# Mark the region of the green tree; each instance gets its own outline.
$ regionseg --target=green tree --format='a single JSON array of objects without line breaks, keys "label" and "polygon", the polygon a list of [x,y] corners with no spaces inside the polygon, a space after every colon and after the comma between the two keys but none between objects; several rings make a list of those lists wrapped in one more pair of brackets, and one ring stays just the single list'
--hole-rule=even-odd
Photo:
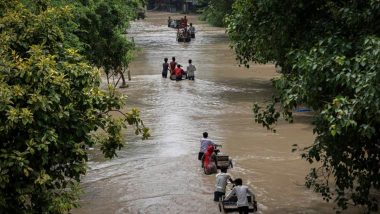
[{"label": "green tree", "polygon": [[229,36],[240,63],[248,66],[249,62],[267,63],[274,62],[281,67],[281,77],[272,81],[277,92],[266,108],[256,105],[254,107],[255,120],[271,130],[281,115],[277,110],[280,109],[285,119],[292,121],[292,110],[301,104],[309,106],[315,112],[313,121],[316,138],[312,145],[302,149],[302,157],[311,163],[318,162],[320,166],[312,168],[306,178],[306,186],[321,194],[326,201],[333,199],[340,209],[346,209],[349,204],[364,205],[369,212],[378,210],[378,200],[372,192],[380,189],[380,51],[380,4],[378,0],[361,0],[339,1],[326,0],[318,1],[297,0],[293,1],[265,0],[237,0],[233,7],[233,14],[227,18]]},{"label": "green tree", "polygon": [[[74,21],[73,10],[74,5],[57,7],[47,1],[27,1],[9,0],[0,2],[0,140],[0,213],[66,213],[75,206],[78,198],[78,185],[80,178],[86,171],[87,152],[85,148],[98,142],[105,157],[112,158],[123,145],[123,138],[120,130],[130,124],[136,128],[136,133],[148,137],[148,132],[139,117],[139,111],[135,109],[125,113],[121,111],[126,99],[110,85],[106,91],[100,88],[100,72],[92,67],[70,44],[76,44],[74,32],[77,26]],[[117,118],[110,115],[110,111],[117,111],[125,116]]]},{"label": "green tree", "polygon": [[222,0],[224,1],[216,0],[202,0],[199,2],[207,5],[206,7],[202,9],[202,12],[201,19],[206,21],[215,26],[225,26],[224,18],[232,12],[232,6],[235,0]]},{"label": "green tree", "polygon": [[87,1],[83,3],[81,7],[78,7],[77,14],[77,22],[79,25],[79,29],[76,33],[80,41],[84,44],[83,53],[89,61],[99,68],[102,68],[105,72],[108,81],[111,77],[118,76],[122,79],[122,86],[126,85],[125,79],[123,74],[132,59],[134,48],[135,50],[134,44],[128,40],[123,33],[128,26],[129,21],[136,18],[138,9],[142,6],[143,2],[138,0],[131,1],[119,0],[101,0],[97,1]]}]

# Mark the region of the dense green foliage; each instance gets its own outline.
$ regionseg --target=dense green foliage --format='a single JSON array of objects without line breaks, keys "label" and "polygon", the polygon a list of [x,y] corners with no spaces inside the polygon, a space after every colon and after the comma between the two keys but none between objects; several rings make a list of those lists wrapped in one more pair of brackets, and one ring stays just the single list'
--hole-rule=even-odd
[{"label": "dense green foliage", "polygon": [[[110,85],[105,91],[100,88],[100,73],[80,55],[77,49],[84,45],[75,33],[81,30],[76,18],[76,4],[65,5],[63,1],[28,1],[9,0],[0,2],[0,151],[0,213],[66,213],[75,206],[78,195],[78,183],[81,177],[86,171],[87,152],[85,148],[98,142],[105,156],[112,159],[116,154],[116,150],[124,146],[121,131],[128,123],[136,128],[136,133],[147,137],[148,133],[139,117],[139,110],[133,109],[128,112],[120,112],[125,103],[125,97],[120,94]],[[110,115],[110,111],[118,111],[124,116],[117,118]]]},{"label": "dense green foliage", "polygon": [[215,26],[220,26],[218,27],[225,26],[225,24],[224,19],[226,15],[229,15],[232,11],[232,5],[235,0],[222,0],[224,1],[216,0],[201,0],[200,3],[204,3],[208,5],[206,7],[202,9],[202,14],[200,18],[206,21]]},{"label": "dense green foliage", "polygon": [[123,34],[128,25],[129,21],[137,17],[137,9],[142,7],[143,1],[139,0],[130,1],[120,0],[105,0],[103,1],[87,1],[82,5],[78,9],[77,17],[80,31],[76,32],[81,42],[85,43],[83,54],[95,65],[100,68],[103,68],[107,76],[108,80],[110,76],[120,74],[123,80],[123,86],[125,83],[123,72],[128,65],[132,58],[132,53],[134,49],[134,44],[126,39],[125,35]]},{"label": "dense green foliage", "polygon": [[312,168],[306,179],[306,186],[321,194],[326,201],[333,199],[340,209],[346,209],[349,204],[364,205],[368,212],[378,210],[378,200],[373,193],[380,190],[380,31],[380,4],[378,0],[361,0],[339,1],[326,0],[318,1],[297,0],[293,1],[265,0],[237,0],[233,7],[233,14],[227,18],[229,37],[241,63],[247,65],[251,61],[262,63],[274,62],[282,68],[280,78],[273,80],[277,93],[266,109],[255,104],[254,111],[256,121],[271,129],[281,115],[276,109],[280,109],[286,119],[292,121],[292,110],[300,105],[310,106],[315,112],[313,121],[316,138],[312,145],[303,149],[302,157],[311,162],[319,162],[320,167]]}]

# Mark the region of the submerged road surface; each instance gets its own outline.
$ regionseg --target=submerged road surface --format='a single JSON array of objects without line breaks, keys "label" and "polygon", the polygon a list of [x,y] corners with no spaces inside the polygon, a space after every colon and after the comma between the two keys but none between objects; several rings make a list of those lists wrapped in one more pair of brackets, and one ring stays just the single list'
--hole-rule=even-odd
[{"label": "submerged road surface", "polygon": [[[253,65],[249,70],[238,66],[223,29],[212,27],[200,21],[194,16],[188,16],[189,22],[193,22],[197,31],[196,38],[189,43],[176,43],[176,30],[167,27],[166,22],[168,15],[177,18],[180,14],[158,13],[148,13],[146,19],[134,22],[128,32],[141,50],[131,65],[132,77],[128,88],[120,90],[129,96],[126,108],[139,107],[145,124],[150,128],[152,137],[145,141],[130,134],[132,130],[125,131],[127,144],[114,160],[105,160],[96,155],[91,158],[88,173],[83,179],[82,185],[85,191],[81,201],[81,207],[72,211],[76,214],[138,213],[219,213],[217,206],[212,200],[213,196],[215,176],[204,175],[196,158],[202,133],[207,130],[211,139],[223,146],[222,151],[232,156],[235,167],[229,172],[235,177],[241,177],[257,195],[260,213],[333,213],[332,205],[322,201],[320,197],[303,186],[309,165],[296,154],[291,152],[291,144],[308,145],[313,141],[312,129],[308,113],[299,113],[294,124],[280,123],[275,134],[254,123],[251,109],[254,102],[262,103],[270,99],[272,93],[269,79],[275,76],[274,65]],[[162,62],[164,57],[171,59],[174,55],[180,64],[187,66],[187,60],[191,59],[197,68],[195,81],[172,81],[161,77]]]}]

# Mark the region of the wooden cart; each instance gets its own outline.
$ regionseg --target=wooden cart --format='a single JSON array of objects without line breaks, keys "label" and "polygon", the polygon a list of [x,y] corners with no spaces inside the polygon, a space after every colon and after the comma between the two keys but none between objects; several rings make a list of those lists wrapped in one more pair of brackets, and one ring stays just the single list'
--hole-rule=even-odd
[{"label": "wooden cart", "polygon": [[224,169],[233,168],[232,160],[230,159],[228,155],[223,154],[219,153],[216,153],[216,160],[217,168],[220,169]]},{"label": "wooden cart", "polygon": [[[231,197],[229,200],[225,200],[223,195],[223,197],[220,200],[218,205],[219,209],[220,212],[224,213],[237,212],[238,210],[236,203],[237,201],[237,197],[235,196]],[[249,205],[249,213],[253,213],[257,211],[257,203],[256,201],[252,201],[252,197],[251,196],[247,196],[248,201]]]}]

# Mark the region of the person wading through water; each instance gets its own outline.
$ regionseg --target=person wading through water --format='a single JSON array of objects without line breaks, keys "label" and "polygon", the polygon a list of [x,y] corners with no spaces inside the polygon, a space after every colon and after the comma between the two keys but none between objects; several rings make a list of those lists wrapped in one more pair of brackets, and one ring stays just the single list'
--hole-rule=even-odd
[{"label": "person wading through water", "polygon": [[182,68],[180,67],[183,67],[179,64],[177,64],[177,68],[175,68],[175,71],[176,81],[178,81],[182,80],[182,76],[184,72]]},{"label": "person wading through water", "polygon": [[187,78],[190,80],[194,80],[195,74],[194,72],[196,71],[196,67],[192,64],[192,60],[190,58],[188,61],[189,65],[187,67]]},{"label": "person wading through water", "polygon": [[163,66],[162,72],[162,76],[163,78],[167,78],[167,75],[169,68],[168,58],[164,58],[164,62],[162,66]]},{"label": "person wading through water", "polygon": [[215,186],[216,188],[214,194],[214,201],[219,201],[222,196],[225,196],[226,188],[228,181],[232,182],[230,183],[234,183],[234,182],[229,173],[227,173],[227,168],[223,168],[222,167],[221,172],[216,175],[216,182]]},{"label": "person wading through water", "polygon": [[200,141],[200,150],[198,154],[198,160],[201,160],[209,145],[216,146],[214,147],[219,146],[221,145],[215,143],[208,138],[208,132],[204,132],[203,134],[203,138]]},{"label": "person wading through water", "polygon": [[252,202],[254,202],[254,209],[257,209],[257,206],[255,202],[255,196],[253,192],[249,190],[248,186],[242,185],[242,180],[241,178],[237,178],[234,182],[236,186],[233,189],[226,197],[225,200],[231,199],[230,198],[234,195],[236,195],[238,200],[237,200],[236,204],[237,204],[239,214],[248,214],[249,212],[249,204],[247,196],[248,196],[249,193],[251,196]]},{"label": "person wading through water", "polygon": [[170,63],[170,77],[171,79],[175,79],[175,73],[176,65],[177,65],[175,57],[172,57],[172,61]]}]

